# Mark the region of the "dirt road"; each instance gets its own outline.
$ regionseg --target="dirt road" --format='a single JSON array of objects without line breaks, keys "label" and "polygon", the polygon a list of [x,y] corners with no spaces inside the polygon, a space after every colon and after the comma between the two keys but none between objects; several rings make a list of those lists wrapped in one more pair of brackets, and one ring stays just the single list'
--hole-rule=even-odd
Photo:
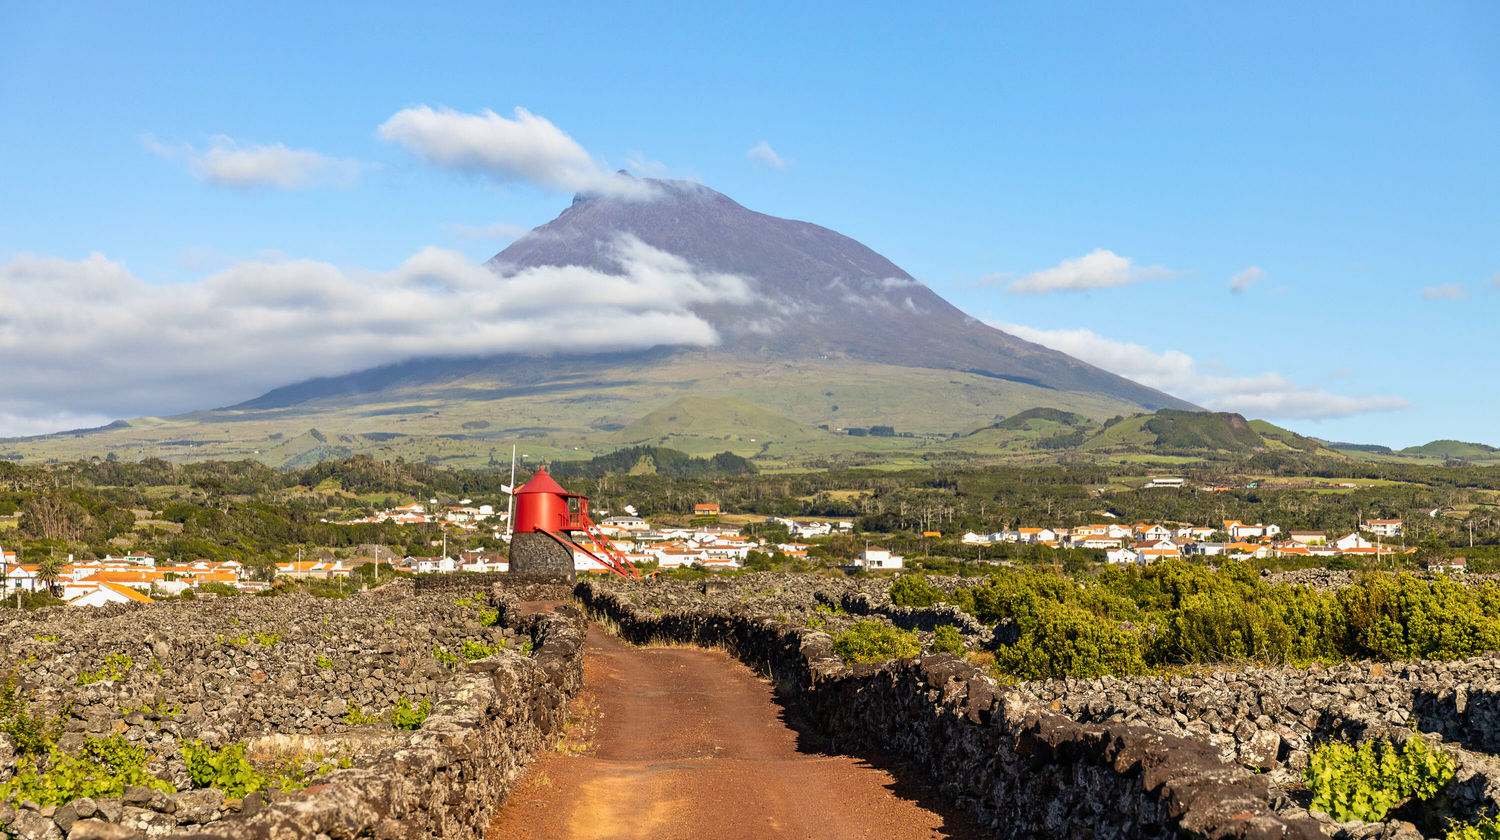
[{"label": "dirt road", "polygon": [[577,701],[576,727],[558,750],[539,757],[491,826],[488,837],[554,840],[716,838],[823,838],[841,840],[860,838],[977,838],[986,836],[960,815],[943,810],[933,791],[907,786],[868,760],[798,750],[798,735],[785,724],[768,684],[722,652],[686,648],[629,646],[591,624],[585,662],[585,687]]}]

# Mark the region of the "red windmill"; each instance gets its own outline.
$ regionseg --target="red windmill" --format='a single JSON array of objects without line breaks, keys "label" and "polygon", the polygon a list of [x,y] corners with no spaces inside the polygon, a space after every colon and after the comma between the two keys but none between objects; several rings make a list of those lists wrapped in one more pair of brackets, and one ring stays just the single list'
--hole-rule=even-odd
[{"label": "red windmill", "polygon": [[589,503],[587,497],[567,492],[542,467],[526,484],[514,491],[515,504],[511,556],[511,571],[518,573],[572,573],[574,552],[580,551],[621,577],[636,578],[642,576],[626,556],[612,545],[588,515]]}]

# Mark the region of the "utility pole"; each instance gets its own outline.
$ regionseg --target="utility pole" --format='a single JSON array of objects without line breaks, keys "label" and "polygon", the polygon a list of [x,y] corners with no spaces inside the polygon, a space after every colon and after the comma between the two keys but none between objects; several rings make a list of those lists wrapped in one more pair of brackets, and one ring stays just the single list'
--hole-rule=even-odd
[{"label": "utility pole", "polygon": [[507,504],[507,537],[506,542],[509,543],[513,534],[513,517],[514,497],[515,475],[516,453],[516,446],[514,443],[511,462],[510,484],[506,486],[506,492],[508,497]]}]

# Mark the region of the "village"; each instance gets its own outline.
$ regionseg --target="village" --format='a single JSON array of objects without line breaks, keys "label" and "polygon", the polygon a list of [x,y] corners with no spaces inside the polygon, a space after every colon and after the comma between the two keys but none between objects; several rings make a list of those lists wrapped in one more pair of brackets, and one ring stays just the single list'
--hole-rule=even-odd
[{"label": "village", "polygon": [[[361,546],[366,550],[350,557],[320,557],[275,563],[273,580],[255,577],[245,565],[235,561],[170,561],[137,551],[77,562],[72,555],[56,564],[19,563],[16,552],[0,547],[0,591],[4,596],[49,591],[72,606],[101,606],[118,603],[149,603],[157,598],[199,593],[262,592],[281,582],[346,580],[362,567],[385,565],[398,572],[416,575],[508,572],[509,562],[504,552],[470,548],[448,553],[446,533],[451,529],[455,536],[482,532],[502,543],[510,540],[505,527],[511,515],[488,504],[474,505],[467,498],[452,506],[441,506],[435,498],[429,504],[413,503],[384,510],[342,524],[391,522],[400,525],[440,524],[444,529],[439,555],[394,557],[384,546]],[[695,567],[710,571],[740,569],[753,551],[806,559],[811,542],[773,542],[746,535],[741,527],[717,524],[721,511],[716,503],[696,504],[691,525],[656,527],[634,514],[606,518],[598,528],[633,565],[662,570]],[[794,540],[853,533],[853,521],[801,521],[772,517],[763,524],[783,527]],[[874,570],[901,569],[903,558],[873,544],[860,554],[856,568]],[[574,570],[584,574],[607,574],[610,570],[593,553],[574,551]]]},{"label": "village", "polygon": [[[1405,547],[1403,525],[1400,519],[1371,519],[1361,522],[1359,529],[1333,539],[1324,531],[1285,531],[1278,525],[1224,520],[1219,527],[1179,523],[1096,524],[1071,528],[1026,527],[986,534],[970,532],[962,535],[962,542],[970,545],[1011,544],[1034,545],[1050,548],[1104,550],[1107,564],[1147,564],[1169,559],[1218,558],[1243,561],[1276,558],[1330,558],[1343,557],[1376,560],[1396,555],[1416,554],[1416,546]],[[1465,559],[1457,557],[1437,561],[1427,570],[1435,572],[1464,572]]]},{"label": "village", "polygon": [[[505,552],[480,549],[444,550],[434,556],[395,556],[382,546],[365,546],[365,551],[350,557],[319,557],[276,563],[273,580],[252,576],[243,564],[233,561],[168,561],[143,553],[129,553],[83,562],[68,561],[45,572],[40,564],[19,564],[15,552],[0,548],[0,589],[6,596],[50,590],[69,605],[88,606],[148,601],[193,592],[262,592],[279,582],[346,580],[364,565],[386,565],[398,572],[417,575],[507,572],[510,566]],[[1280,558],[1380,560],[1417,551],[1403,544],[1402,520],[1368,519],[1358,529],[1334,538],[1322,531],[1284,531],[1278,525],[1225,520],[1217,527],[1174,523],[1099,524],[1076,527],[1024,527],[984,534],[969,531],[960,537],[962,544],[981,547],[1001,544],[1101,551],[1107,565],[1144,565],[1169,560],[1261,560]],[[598,528],[633,566],[659,570],[696,568],[712,572],[742,569],[752,551],[804,560],[815,544],[801,541],[854,532],[851,520],[811,521],[769,516],[760,523],[790,535],[790,541],[774,542],[746,533],[754,528],[722,524],[719,504],[695,504],[691,525],[655,525],[632,513],[604,518]],[[456,505],[440,506],[435,498],[426,504],[412,502],[343,523],[392,522],[403,525],[439,524],[457,534],[482,532],[501,542],[507,541],[508,512],[464,499]],[[897,571],[906,567],[903,556],[869,542],[849,567],[851,571]],[[610,569],[589,551],[574,551],[574,569],[579,574],[607,574]],[[1435,560],[1428,571],[1458,573],[1466,570],[1462,556]],[[940,532],[926,532],[925,537],[941,537]],[[446,536],[437,545],[447,548]]]}]

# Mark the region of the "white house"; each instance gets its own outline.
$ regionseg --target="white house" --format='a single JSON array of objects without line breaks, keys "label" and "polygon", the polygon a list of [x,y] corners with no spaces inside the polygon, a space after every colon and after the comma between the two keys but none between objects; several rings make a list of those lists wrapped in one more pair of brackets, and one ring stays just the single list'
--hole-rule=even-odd
[{"label": "white house", "polygon": [[1086,537],[1072,537],[1070,543],[1072,547],[1086,549],[1101,549],[1105,550],[1119,548],[1122,542],[1121,538],[1112,538],[1104,536],[1090,536]]},{"label": "white house", "polygon": [[1281,533],[1281,528],[1276,525],[1269,525],[1258,523],[1251,525],[1234,520],[1226,520],[1224,523],[1225,529],[1235,540],[1253,539],[1265,537],[1273,537]]},{"label": "white house", "polygon": [[412,562],[413,571],[420,574],[439,573],[449,573],[457,571],[458,563],[453,557],[412,557],[407,559]]},{"label": "white house", "polygon": [[1327,537],[1326,533],[1319,531],[1297,531],[1293,530],[1288,535],[1291,541],[1303,545],[1323,545],[1327,543]]},{"label": "white house", "polygon": [[1347,551],[1351,549],[1364,549],[1373,548],[1374,544],[1357,533],[1351,533],[1336,540],[1334,544],[1340,551]]},{"label": "white house", "polygon": [[1181,488],[1184,484],[1184,479],[1180,477],[1152,477],[1144,486],[1144,488],[1158,488],[1162,487]]},{"label": "white house", "polygon": [[1183,549],[1184,554],[1209,557],[1221,555],[1232,545],[1229,543],[1195,542],[1197,543],[1188,543]]},{"label": "white house", "polygon": [[609,518],[600,524],[601,529],[611,529],[630,532],[647,531],[650,527],[646,520],[639,517],[629,516],[618,516]]},{"label": "white house", "polygon": [[1382,537],[1389,538],[1400,537],[1403,533],[1403,524],[1401,519],[1384,519],[1380,520],[1366,520],[1361,526],[1364,530]]},{"label": "white house", "polygon": [[1438,573],[1461,574],[1466,572],[1466,558],[1462,557],[1446,558],[1439,558],[1429,561],[1426,565],[1427,570],[1432,573]]},{"label": "white house", "polygon": [[1055,530],[1048,528],[1020,528],[1018,531],[1020,542],[1031,544],[1051,542],[1058,542],[1059,536]]},{"label": "white house", "polygon": [[1138,564],[1142,562],[1142,556],[1130,548],[1117,548],[1106,553],[1106,562],[1112,564]]},{"label": "white house", "polygon": [[858,563],[861,568],[868,570],[887,570],[903,568],[903,560],[901,556],[892,554],[889,550],[878,546],[869,546],[865,551],[861,552]]},{"label": "white house", "polygon": [[152,598],[125,585],[107,582],[103,582],[88,592],[68,601],[68,606],[79,606],[96,607],[119,603],[153,603]]}]

